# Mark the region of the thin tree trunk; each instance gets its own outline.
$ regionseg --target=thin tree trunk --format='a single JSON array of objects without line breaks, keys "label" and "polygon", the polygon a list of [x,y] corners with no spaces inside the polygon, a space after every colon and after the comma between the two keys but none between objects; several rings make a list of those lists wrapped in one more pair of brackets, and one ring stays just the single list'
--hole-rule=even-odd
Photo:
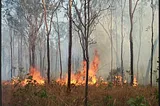
[{"label": "thin tree trunk", "polygon": [[42,77],[43,75],[43,71],[42,73],[43,69],[43,64],[42,60],[43,62],[42,57],[42,50],[38,51],[40,52],[39,56],[40,54],[40,70]]},{"label": "thin tree trunk", "polygon": [[[84,11],[85,15],[85,45],[86,51],[85,49],[86,53],[84,54],[86,54],[85,58],[86,66],[86,76],[85,91],[85,98],[84,105],[87,106],[88,98],[88,84],[89,70],[89,59],[88,44],[89,33],[90,21],[90,15],[89,17],[90,13],[90,0],[88,0],[88,7],[87,9],[87,4],[86,0],[85,1]],[[88,26],[86,24],[87,17],[86,19],[88,13],[88,24],[87,22]],[[87,14],[87,10],[88,8],[88,12]]]},{"label": "thin tree trunk", "polygon": [[20,52],[21,58],[20,56],[21,67],[22,69],[22,57],[23,59],[22,52],[23,50],[22,49],[23,37],[21,34],[21,51],[20,49],[21,54]]},{"label": "thin tree trunk", "polygon": [[[45,62],[46,50],[46,45],[44,44],[46,44],[44,40],[43,47],[42,46],[43,50],[42,55],[43,55],[42,60],[43,61],[42,64],[42,76],[45,77],[46,77],[45,68]],[[45,36],[44,35],[44,37],[45,37]]]},{"label": "thin tree trunk", "polygon": [[142,2],[141,5],[140,11],[139,15],[140,13],[139,26],[140,26],[139,31],[139,41],[140,39],[139,46],[138,54],[137,67],[137,82],[139,78],[139,63],[140,59],[141,47],[141,42],[142,30],[142,26],[143,28],[142,23],[142,13],[143,15],[142,8]]},{"label": "thin tree trunk", "polygon": [[59,25],[58,16],[56,11],[57,24],[57,28],[58,40],[58,44],[59,54],[59,58],[60,62],[59,60],[60,64],[60,79],[62,79],[62,65],[61,52],[61,47],[60,38]]},{"label": "thin tree trunk", "polygon": [[[116,69],[120,68],[119,67],[119,62],[118,64],[119,57],[117,53],[118,51],[119,53],[118,48],[118,41],[117,36],[118,38],[117,29],[117,15],[115,19],[116,21],[115,20],[116,28],[116,53],[115,51],[116,59]],[[115,14],[116,16],[117,10],[117,9],[116,7]]]},{"label": "thin tree trunk", "polygon": [[[13,31],[12,42],[13,42],[12,45],[13,43],[12,49],[13,47],[12,51],[13,59],[14,61],[14,41],[15,31]],[[12,74],[12,76],[15,76],[15,70],[16,68],[14,63],[12,63],[12,65],[14,68]]]},{"label": "thin tree trunk", "polygon": [[[58,49],[56,50],[56,64],[55,64],[55,75],[57,75],[57,63],[58,63],[57,61],[59,60],[57,58],[58,57]],[[57,47],[58,48],[58,47]]]},{"label": "thin tree trunk", "polygon": [[133,55],[134,57],[133,52],[133,35],[132,37],[133,29],[133,16],[137,6],[139,0],[137,0],[133,9],[133,12],[132,9],[132,0],[129,0],[129,14],[131,27],[130,30],[130,39],[129,37],[130,41],[130,64],[131,78],[131,83],[129,84],[133,85],[133,83],[134,73],[132,72],[134,72],[133,67],[134,63],[133,65],[133,58],[134,60]]},{"label": "thin tree trunk", "polygon": [[20,45],[19,36],[18,38],[18,75],[20,78],[21,79],[22,78],[21,73],[21,68],[20,55]]},{"label": "thin tree trunk", "polygon": [[[121,65],[122,79],[122,84],[124,81],[124,73],[123,60],[123,42],[124,38],[123,33],[123,12],[122,10],[121,23]],[[121,1],[122,1],[123,0],[121,0]]]},{"label": "thin tree trunk", "polygon": [[11,60],[11,80],[13,76],[12,73],[13,62],[12,49],[13,45],[12,44],[13,40],[12,42],[12,30],[10,28],[10,50],[11,58],[10,56]]},{"label": "thin tree trunk", "polygon": [[[86,69],[86,78],[85,91],[85,97],[84,106],[87,106],[88,96],[88,81],[87,77],[88,79],[87,71]],[[84,36],[85,38],[87,34],[86,33],[86,19],[87,15],[86,11],[87,1],[85,0],[84,9],[84,26],[85,24],[84,29]],[[85,62],[87,62],[85,52],[83,49],[83,59],[85,59]],[[83,37],[83,39],[84,39],[84,38]],[[85,43],[86,43],[86,42],[85,41]],[[86,45],[85,44],[85,46],[86,46]],[[86,64],[87,64],[88,63],[86,63]],[[84,66],[84,68],[85,68],[85,67]],[[87,67],[86,68],[87,70]]]},{"label": "thin tree trunk", "polygon": [[132,0],[129,0],[129,10],[130,22],[131,26],[130,31],[130,64],[131,78],[131,83],[129,84],[133,85],[133,77],[134,79],[133,72],[133,41],[132,36],[133,26],[133,22],[132,9]]},{"label": "thin tree trunk", "polygon": [[112,47],[113,43],[112,36],[112,9],[110,9],[111,13],[111,30],[110,28],[111,32],[110,35],[111,33],[111,81],[112,83],[113,74],[112,70],[113,64],[112,65],[113,61],[113,54]]},{"label": "thin tree trunk", "polygon": [[31,67],[32,60],[31,51],[31,44],[29,43],[28,51],[29,53],[29,67]]},{"label": "thin tree trunk", "polygon": [[[50,54],[49,41],[49,34],[50,34],[48,29],[47,20],[46,9],[45,5],[45,1],[43,0],[42,0],[44,9],[44,19],[46,27],[47,37],[47,56],[48,68],[47,73],[48,83],[50,83]],[[52,16],[53,16],[53,15],[52,14]]]},{"label": "thin tree trunk", "polygon": [[35,44],[32,44],[32,67],[35,67]]},{"label": "thin tree trunk", "polygon": [[124,40],[123,27],[123,20],[124,10],[126,2],[126,0],[124,2],[124,7],[122,1],[124,0],[121,0],[121,13],[122,11],[121,20],[121,70],[122,74],[121,72],[122,76],[122,83],[124,83],[124,72],[123,59],[123,44]]},{"label": "thin tree trunk", "polygon": [[69,45],[68,52],[68,81],[67,86],[67,90],[69,93],[71,89],[70,84],[71,86],[71,63],[72,49],[72,11],[71,13],[72,5],[72,0],[69,0],[69,43],[68,47]]},{"label": "thin tree trunk", "polygon": [[154,12],[153,7],[154,9],[153,4],[153,0],[151,0],[151,4],[152,12],[152,16],[151,29],[152,33],[151,38],[151,65],[150,78],[150,84],[152,87],[152,77],[153,67],[152,69],[153,65],[153,52],[154,46],[153,42],[154,32],[153,23],[154,25]]},{"label": "thin tree trunk", "polygon": [[49,33],[47,36],[47,57],[48,67],[48,71],[47,75],[48,79],[48,83],[50,83],[50,55],[49,42]]}]

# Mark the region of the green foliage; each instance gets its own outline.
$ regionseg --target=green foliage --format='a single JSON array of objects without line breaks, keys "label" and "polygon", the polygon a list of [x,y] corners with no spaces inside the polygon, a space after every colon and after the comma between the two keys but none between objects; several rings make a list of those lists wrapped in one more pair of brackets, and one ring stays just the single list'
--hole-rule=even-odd
[{"label": "green foliage", "polygon": [[159,100],[159,92],[156,90],[154,94],[157,100]]},{"label": "green foliage", "polygon": [[103,100],[106,106],[114,106],[114,101],[112,97],[113,96],[107,95],[103,98]]},{"label": "green foliage", "polygon": [[108,83],[108,88],[112,88],[113,87],[113,83],[111,82]]},{"label": "green foliage", "polygon": [[157,78],[156,82],[159,82],[159,78]]},{"label": "green foliage", "polygon": [[47,89],[43,89],[41,90],[40,90],[39,94],[41,95],[38,95],[42,98],[47,98],[48,96],[46,90]]},{"label": "green foliage", "polygon": [[138,96],[135,98],[130,98],[127,102],[128,105],[131,106],[149,106],[149,105],[146,99],[142,96]]}]

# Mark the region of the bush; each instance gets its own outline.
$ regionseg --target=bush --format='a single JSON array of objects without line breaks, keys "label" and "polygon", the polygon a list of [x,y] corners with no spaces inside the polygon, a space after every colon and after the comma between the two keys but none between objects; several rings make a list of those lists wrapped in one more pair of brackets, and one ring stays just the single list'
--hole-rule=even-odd
[{"label": "bush", "polygon": [[106,106],[114,106],[114,101],[112,97],[113,96],[108,95],[104,97],[103,100]]},{"label": "bush", "polygon": [[127,102],[128,105],[131,106],[149,106],[149,105],[146,99],[142,96],[138,96],[135,98],[130,98]]}]

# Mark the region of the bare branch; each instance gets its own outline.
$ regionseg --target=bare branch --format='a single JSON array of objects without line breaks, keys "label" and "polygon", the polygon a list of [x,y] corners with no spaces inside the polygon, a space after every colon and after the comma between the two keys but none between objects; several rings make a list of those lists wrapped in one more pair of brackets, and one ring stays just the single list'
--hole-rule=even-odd
[{"label": "bare branch", "polygon": [[132,19],[134,14],[136,8],[139,1],[140,0],[137,0],[132,13]]}]

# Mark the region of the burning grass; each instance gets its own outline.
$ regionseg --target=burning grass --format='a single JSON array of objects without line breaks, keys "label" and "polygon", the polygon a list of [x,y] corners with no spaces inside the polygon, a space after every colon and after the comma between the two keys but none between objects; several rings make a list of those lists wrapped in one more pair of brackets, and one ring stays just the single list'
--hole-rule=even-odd
[{"label": "burning grass", "polygon": [[[26,86],[8,84],[6,85],[3,84],[3,97],[2,102],[3,100],[3,106],[83,106],[84,94],[84,86],[80,85],[76,85],[72,84],[72,89],[70,94],[67,94],[66,91],[67,89],[65,85],[62,85],[56,82],[57,81],[52,81],[52,83],[48,85],[48,84],[41,85],[34,83],[31,82],[25,85]],[[94,85],[90,85],[89,88],[89,96],[88,94],[89,100],[88,102],[89,106],[130,106],[128,105],[127,105],[127,101],[131,98],[135,98],[138,96],[143,96],[147,101],[149,105],[150,106],[158,106],[158,101],[157,101],[155,92],[157,91],[157,88],[153,87],[152,88],[148,86],[141,86],[133,87],[126,85],[122,87],[123,86],[116,86],[110,87],[104,84],[99,84],[99,86]]]}]

